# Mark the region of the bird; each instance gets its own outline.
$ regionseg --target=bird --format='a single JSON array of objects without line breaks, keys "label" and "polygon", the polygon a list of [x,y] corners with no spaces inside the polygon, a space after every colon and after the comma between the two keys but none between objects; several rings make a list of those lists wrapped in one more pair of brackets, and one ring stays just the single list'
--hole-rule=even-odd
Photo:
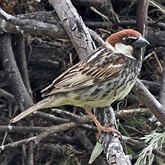
[{"label": "bird", "polygon": [[84,108],[86,112],[95,124],[99,132],[110,132],[113,134],[115,133],[119,135],[121,133],[117,130],[106,126],[101,125],[94,114],[92,112],[93,108],[109,106],[116,101],[122,100],[130,91],[134,85],[140,72],[143,60],[143,56],[141,52],[141,48],[149,45],[149,42],[142,36],[140,32],[132,29],[124,29],[110,35],[105,41],[103,45],[99,47],[94,50],[82,60],[64,72],[60,75],[47,87],[41,91],[42,95],[44,99],[35,104],[12,119],[11,118],[11,123],[15,123],[24,118],[28,115],[38,110],[47,108],[56,107],[64,105],[71,105],[80,107]]}]

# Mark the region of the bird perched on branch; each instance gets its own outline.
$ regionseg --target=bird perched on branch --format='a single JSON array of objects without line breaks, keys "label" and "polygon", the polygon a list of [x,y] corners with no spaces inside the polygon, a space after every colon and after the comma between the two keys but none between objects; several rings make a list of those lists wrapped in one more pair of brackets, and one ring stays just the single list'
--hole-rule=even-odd
[{"label": "bird perched on branch", "polygon": [[14,123],[25,117],[31,113],[38,110],[47,108],[60,106],[65,105],[72,105],[76,106],[83,107],[87,113],[95,123],[99,131],[110,132],[119,134],[118,131],[109,127],[101,125],[95,116],[91,111],[92,108],[108,106],[114,102],[123,99],[130,91],[134,85],[141,68],[143,58],[141,52],[141,48],[149,44],[149,42],[145,39],[144,39],[140,33],[132,29],[125,29],[113,34],[107,38],[105,44],[93,51],[90,55],[86,56],[83,60],[67,70],[54,80],[51,85],[50,85],[42,91],[42,96],[46,98],[34,105],[17,116],[10,121]]}]

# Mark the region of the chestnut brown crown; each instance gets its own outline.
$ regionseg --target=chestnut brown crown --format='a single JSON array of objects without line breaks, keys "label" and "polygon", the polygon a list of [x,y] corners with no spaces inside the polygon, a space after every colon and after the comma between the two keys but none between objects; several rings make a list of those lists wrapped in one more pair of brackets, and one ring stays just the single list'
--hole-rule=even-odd
[{"label": "chestnut brown crown", "polygon": [[149,44],[149,42],[145,39],[142,37],[141,33],[138,32],[138,31],[131,29],[126,29],[122,30],[113,34],[106,39],[106,43],[107,42],[114,47],[115,47],[116,43],[122,43],[126,45],[131,45],[133,47],[140,48]]}]

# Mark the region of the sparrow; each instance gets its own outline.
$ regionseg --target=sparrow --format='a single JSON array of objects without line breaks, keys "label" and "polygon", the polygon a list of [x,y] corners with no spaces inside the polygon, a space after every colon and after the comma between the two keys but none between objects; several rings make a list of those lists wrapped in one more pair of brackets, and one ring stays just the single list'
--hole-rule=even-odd
[{"label": "sparrow", "polygon": [[142,66],[143,56],[141,52],[141,48],[148,45],[149,43],[138,31],[131,29],[124,29],[109,36],[106,40],[103,46],[99,47],[81,61],[67,70],[55,79],[52,84],[47,87],[41,91],[44,99],[39,102],[18,115],[11,120],[12,124],[20,120],[33,112],[37,111],[37,110],[65,105],[72,105],[84,108],[86,112],[96,125],[99,132],[109,132],[119,134],[121,133],[115,129],[106,126],[102,126],[95,116],[92,112],[92,108],[110,106],[113,102],[121,100],[130,92],[135,83]]}]

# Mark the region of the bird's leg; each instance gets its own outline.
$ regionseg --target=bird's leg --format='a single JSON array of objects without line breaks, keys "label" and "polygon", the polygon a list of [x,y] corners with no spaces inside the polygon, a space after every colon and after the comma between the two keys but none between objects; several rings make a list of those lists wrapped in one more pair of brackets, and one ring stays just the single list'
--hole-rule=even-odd
[{"label": "bird's leg", "polygon": [[97,120],[96,116],[92,113],[90,108],[85,108],[86,113],[87,113],[94,123],[95,123],[98,130],[98,134],[101,134],[101,131],[106,132],[111,132],[114,136],[114,134],[121,135],[121,133],[117,130],[107,126],[102,126],[98,120]]}]

